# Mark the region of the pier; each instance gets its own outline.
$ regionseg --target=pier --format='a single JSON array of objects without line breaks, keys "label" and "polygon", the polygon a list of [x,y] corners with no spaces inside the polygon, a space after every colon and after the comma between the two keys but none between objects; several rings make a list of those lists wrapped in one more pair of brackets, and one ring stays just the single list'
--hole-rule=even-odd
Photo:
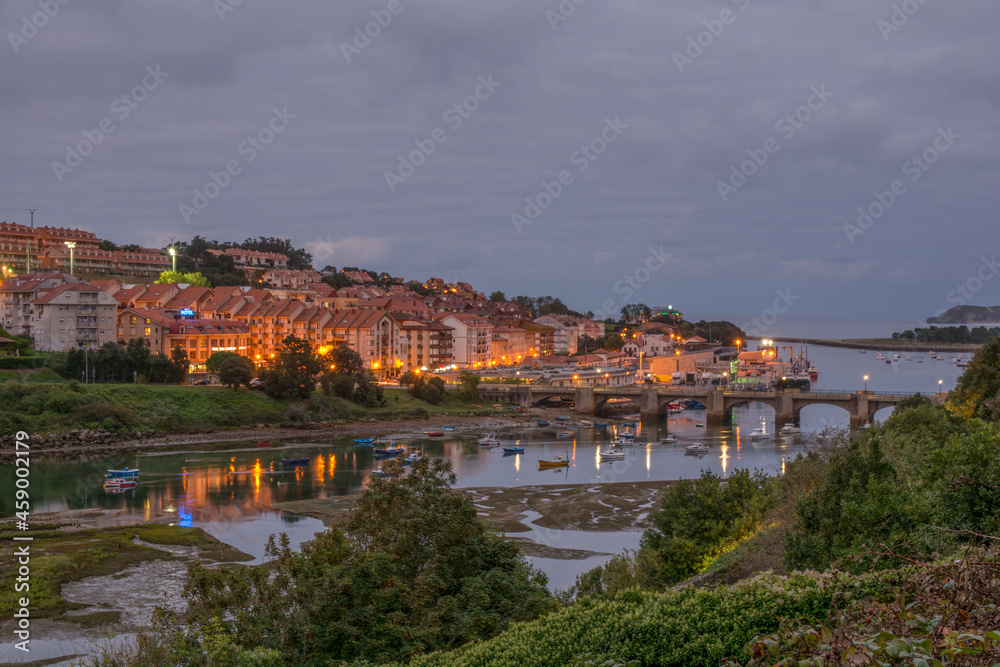
[{"label": "pier", "polygon": [[695,400],[705,405],[709,423],[725,422],[730,418],[733,408],[742,404],[757,402],[769,405],[775,410],[775,423],[779,426],[787,422],[798,422],[801,409],[816,404],[833,405],[844,409],[849,413],[851,428],[862,427],[880,409],[894,406],[915,393],[862,391],[806,391],[794,389],[767,391],[743,391],[720,387],[673,386],[638,386],[613,388],[536,386],[532,385],[493,385],[479,386],[479,396],[486,401],[518,404],[523,407],[533,407],[555,397],[574,403],[577,413],[583,415],[599,415],[609,399],[624,398],[638,402],[642,420],[658,420],[665,413],[667,404],[673,401],[687,399]]}]

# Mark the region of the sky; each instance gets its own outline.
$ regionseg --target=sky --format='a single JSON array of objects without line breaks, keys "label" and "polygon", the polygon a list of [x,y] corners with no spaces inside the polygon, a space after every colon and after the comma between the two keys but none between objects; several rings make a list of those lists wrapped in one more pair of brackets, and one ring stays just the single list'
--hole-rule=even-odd
[{"label": "sky", "polygon": [[32,207],[37,225],[79,227],[116,242],[160,247],[195,236],[237,241],[262,235],[286,237],[313,252],[315,266],[359,266],[419,280],[432,276],[471,283],[484,292],[558,296],[573,309],[615,314],[627,302],[679,308],[688,318],[717,317],[748,324],[755,316],[772,336],[804,320],[918,320],[958,304],[1000,304],[1000,225],[1000,5],[993,0],[702,0],[656,1],[534,0],[476,3],[439,0],[267,3],[256,0],[151,1],[5,0],[0,7],[4,38],[0,86],[0,219],[27,224]]}]

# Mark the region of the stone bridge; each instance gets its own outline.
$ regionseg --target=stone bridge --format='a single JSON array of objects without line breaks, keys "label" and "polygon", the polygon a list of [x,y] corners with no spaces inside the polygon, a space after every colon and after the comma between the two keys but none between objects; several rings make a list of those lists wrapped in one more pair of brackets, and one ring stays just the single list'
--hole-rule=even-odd
[{"label": "stone bridge", "polygon": [[794,389],[770,391],[740,391],[719,387],[659,386],[607,388],[579,387],[556,387],[540,385],[489,385],[481,384],[478,391],[481,398],[490,402],[512,403],[531,408],[554,397],[573,402],[579,414],[597,416],[610,398],[626,398],[638,402],[642,420],[658,420],[669,402],[691,398],[705,405],[709,422],[719,422],[728,420],[734,407],[747,403],[757,402],[769,405],[774,409],[776,421],[779,425],[789,421],[798,422],[801,410],[808,405],[821,404],[839,406],[849,412],[851,427],[860,427],[880,409],[894,406],[913,393],[882,393],[871,391],[805,391]]}]

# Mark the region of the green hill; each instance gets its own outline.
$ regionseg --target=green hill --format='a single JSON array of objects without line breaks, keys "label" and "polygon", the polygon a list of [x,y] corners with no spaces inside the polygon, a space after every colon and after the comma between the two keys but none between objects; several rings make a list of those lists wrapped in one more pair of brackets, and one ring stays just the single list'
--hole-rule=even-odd
[{"label": "green hill", "polygon": [[991,307],[960,305],[949,309],[939,316],[927,318],[927,323],[949,323],[962,324],[985,323],[1000,323],[1000,306],[995,306]]}]

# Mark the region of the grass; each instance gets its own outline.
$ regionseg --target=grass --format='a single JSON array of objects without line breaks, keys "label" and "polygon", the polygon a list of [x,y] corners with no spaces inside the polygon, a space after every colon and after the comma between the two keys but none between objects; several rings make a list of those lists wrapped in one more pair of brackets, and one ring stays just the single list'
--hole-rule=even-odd
[{"label": "grass", "polygon": [[[216,560],[247,560],[252,558],[220,542],[199,529],[162,525],[151,525],[98,529],[66,531],[54,525],[39,525],[29,531],[15,531],[11,523],[0,524],[0,540],[9,540],[15,535],[32,537],[33,541],[13,544],[30,546],[30,589],[26,592],[17,592],[12,584],[0,590],[0,614],[9,617],[19,597],[29,597],[32,617],[52,617],[84,606],[63,600],[60,593],[63,584],[88,577],[115,574],[134,564],[158,559],[173,560],[174,556],[162,550],[132,542],[135,537],[154,544],[194,546],[199,548],[201,557]],[[12,582],[17,578],[19,564],[13,557],[0,562],[0,579]],[[102,623],[117,620],[117,612],[98,615],[73,616],[66,619],[85,624]]]}]

